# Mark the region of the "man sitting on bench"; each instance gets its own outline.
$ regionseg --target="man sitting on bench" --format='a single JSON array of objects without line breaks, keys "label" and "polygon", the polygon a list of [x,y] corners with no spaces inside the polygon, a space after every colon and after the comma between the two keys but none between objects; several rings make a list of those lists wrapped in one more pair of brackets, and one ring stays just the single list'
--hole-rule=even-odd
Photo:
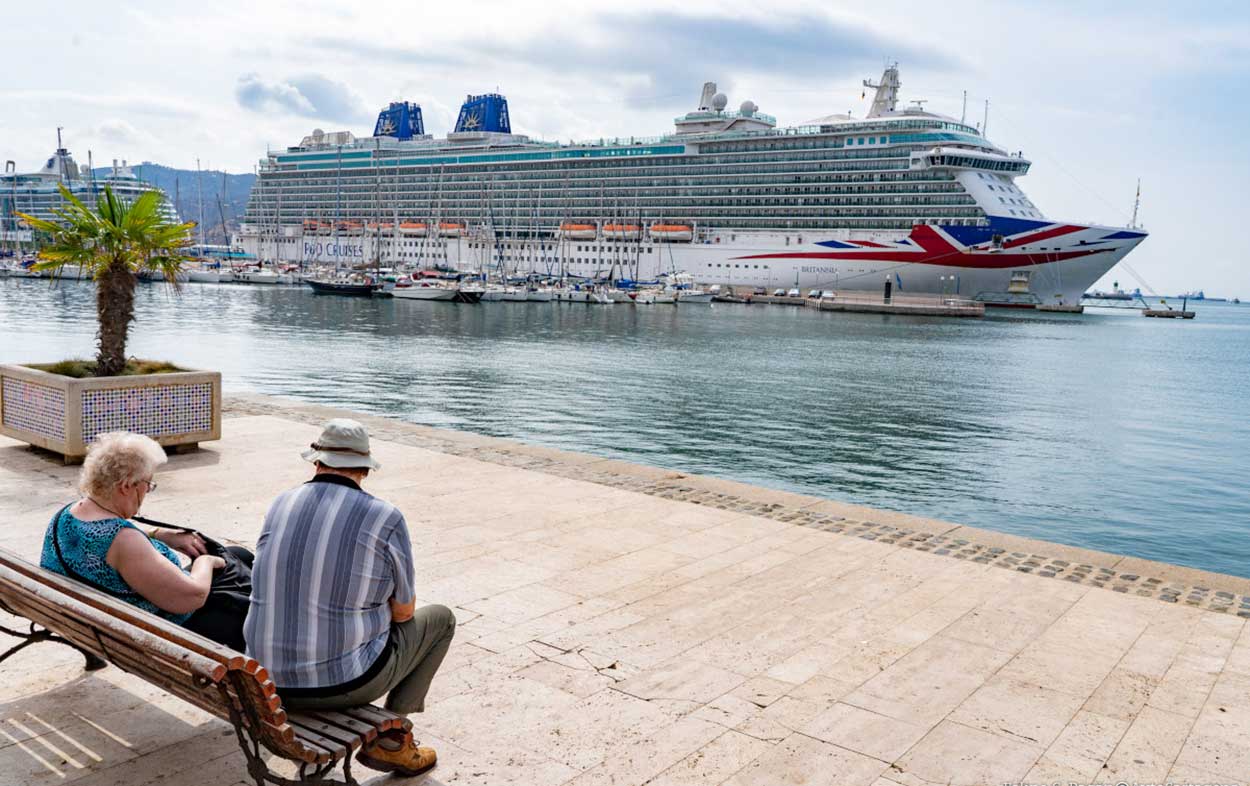
[{"label": "man sitting on bench", "polygon": [[[354,420],[340,419],[328,421],[318,441],[301,455],[316,466],[316,474],[309,482],[281,494],[269,508],[257,545],[253,574],[252,604],[244,627],[248,653],[266,666],[286,706],[296,709],[339,709],[371,703],[387,694],[386,708],[401,715],[421,711],[432,680],[448,650],[455,631],[455,618],[447,606],[433,605],[415,609],[414,564],[406,521],[397,508],[364,492],[359,485],[379,464],[371,457],[367,428]],[[360,751],[356,760],[373,769],[415,776],[436,764],[435,750],[415,745],[409,732],[401,736],[384,736]]]}]

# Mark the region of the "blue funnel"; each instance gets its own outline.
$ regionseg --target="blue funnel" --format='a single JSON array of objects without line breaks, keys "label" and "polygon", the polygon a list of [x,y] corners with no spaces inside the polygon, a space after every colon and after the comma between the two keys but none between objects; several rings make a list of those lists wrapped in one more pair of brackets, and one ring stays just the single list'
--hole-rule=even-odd
[{"label": "blue funnel", "polygon": [[421,107],[417,104],[401,102],[393,102],[379,113],[373,136],[387,136],[405,140],[424,135],[424,130]]},{"label": "blue funnel", "polygon": [[469,95],[462,106],[454,132],[477,132],[481,131],[503,133],[511,133],[507,102],[504,96],[497,94],[486,94],[477,96]]}]

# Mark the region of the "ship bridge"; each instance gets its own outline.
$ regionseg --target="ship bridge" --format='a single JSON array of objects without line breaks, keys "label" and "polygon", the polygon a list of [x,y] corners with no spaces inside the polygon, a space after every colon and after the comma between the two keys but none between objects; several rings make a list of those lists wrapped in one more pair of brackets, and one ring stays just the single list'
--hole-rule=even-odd
[{"label": "ship bridge", "polygon": [[912,153],[910,157],[910,167],[913,171],[931,169],[975,170],[1008,174],[1012,177],[1027,174],[1032,162],[1020,154],[1009,155],[986,151],[961,148],[935,147],[927,151]]}]

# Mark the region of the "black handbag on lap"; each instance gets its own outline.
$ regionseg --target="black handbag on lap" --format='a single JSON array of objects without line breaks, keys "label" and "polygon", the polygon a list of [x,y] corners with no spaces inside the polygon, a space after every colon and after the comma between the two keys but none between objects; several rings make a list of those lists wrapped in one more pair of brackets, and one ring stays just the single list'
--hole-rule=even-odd
[{"label": "black handbag on lap", "polygon": [[245,616],[249,607],[252,584],[252,569],[250,564],[246,562],[233,550],[227,548],[215,540],[194,529],[158,521],[135,515],[133,520],[147,525],[199,535],[204,541],[209,554],[223,559],[225,567],[214,572],[210,592],[209,600],[227,601]]}]

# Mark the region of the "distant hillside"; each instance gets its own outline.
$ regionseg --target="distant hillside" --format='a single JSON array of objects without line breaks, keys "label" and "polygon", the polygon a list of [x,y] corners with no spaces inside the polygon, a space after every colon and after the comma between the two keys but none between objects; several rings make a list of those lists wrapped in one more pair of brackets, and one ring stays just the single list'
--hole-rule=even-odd
[{"label": "distant hillside", "polygon": [[[161,188],[175,201],[179,216],[186,221],[199,221],[202,196],[204,232],[206,243],[227,243],[230,233],[236,230],[245,211],[250,191],[255,180],[255,174],[227,174],[220,171],[201,171],[177,169],[149,162],[130,165],[138,177]],[[106,175],[110,169],[104,167],[95,169],[97,177]],[[222,214],[228,231],[222,232]],[[220,209],[217,203],[220,195]]]}]

